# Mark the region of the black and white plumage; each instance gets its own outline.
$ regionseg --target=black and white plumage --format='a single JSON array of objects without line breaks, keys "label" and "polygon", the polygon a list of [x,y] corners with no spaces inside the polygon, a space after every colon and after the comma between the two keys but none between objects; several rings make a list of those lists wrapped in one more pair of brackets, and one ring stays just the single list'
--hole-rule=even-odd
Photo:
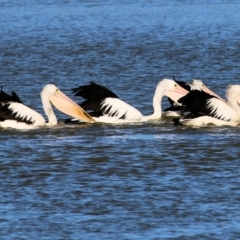
[{"label": "black and white plumage", "polygon": [[[195,90],[202,91],[218,98],[218,99],[222,99],[224,101],[221,97],[212,91],[208,88],[206,86],[202,81],[197,79],[193,79],[189,84],[183,81],[179,81],[175,80],[178,84],[184,88],[189,92]],[[184,109],[183,106],[179,105],[175,103],[169,99],[171,106],[165,109],[164,110],[164,116],[173,117],[181,117]]]},{"label": "black and white plumage", "polygon": [[175,123],[180,123],[184,125],[200,126],[204,126],[208,124],[213,124],[219,126],[225,125],[234,126],[238,125],[240,120],[240,106],[239,108],[240,100],[240,85],[230,85],[227,90],[226,94],[227,102],[219,99],[211,95],[204,92],[195,90],[190,92],[185,96],[179,99],[178,102],[184,106],[186,111],[190,112],[180,119],[174,119]]},{"label": "black and white plumage", "polygon": [[48,118],[48,122],[47,124],[43,116],[29,107],[24,104],[13,90],[12,95],[7,94],[2,89],[0,92],[0,127],[5,128],[26,129],[30,129],[41,126],[48,125],[57,125],[57,119],[55,115],[51,106],[51,103],[62,112],[72,117],[77,117],[81,119],[81,117],[84,121],[95,122],[88,114],[69,98],[59,90],[56,86],[52,84],[47,84],[43,89],[41,93],[41,97],[44,110]]},{"label": "black and white plumage", "polygon": [[161,118],[162,113],[161,104],[162,97],[165,96],[169,97],[175,102],[181,97],[189,92],[178,85],[175,81],[168,79],[164,79],[159,82],[156,88],[155,93],[153,99],[153,107],[154,111],[152,115],[147,116],[143,116],[141,112],[127,103],[122,100],[118,98],[118,96],[108,89],[98,84],[92,82],[88,85],[78,87],[72,89],[76,96],[80,96],[86,100],[79,105],[85,110],[90,111],[90,115],[94,118],[96,122],[114,123],[137,122],[142,122]]}]

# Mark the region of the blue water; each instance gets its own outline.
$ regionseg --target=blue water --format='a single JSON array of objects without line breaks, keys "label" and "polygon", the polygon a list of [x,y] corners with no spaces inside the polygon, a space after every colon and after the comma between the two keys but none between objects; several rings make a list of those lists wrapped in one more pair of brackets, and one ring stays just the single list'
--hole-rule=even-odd
[{"label": "blue water", "polygon": [[[240,203],[240,178],[239,127],[219,127],[191,128],[172,125],[171,119],[166,118],[150,123],[123,125],[97,124],[78,124],[67,125],[63,123],[66,116],[54,109],[59,121],[59,126],[28,131],[0,129],[0,157],[1,161],[0,176],[0,239],[185,239],[239,239]],[[72,94],[71,88],[93,81],[108,87],[124,100],[136,107],[146,115],[152,113],[152,97],[158,82],[165,77],[188,81],[194,78],[200,79],[210,88],[223,97],[229,84],[239,84],[240,34],[240,3],[236,1],[171,1],[57,1],[6,1],[0,1],[0,82],[5,92],[16,91],[23,102],[43,114],[40,97],[40,91],[45,84],[53,83],[76,102],[81,101]],[[168,106],[168,102],[164,99],[162,106]]]}]

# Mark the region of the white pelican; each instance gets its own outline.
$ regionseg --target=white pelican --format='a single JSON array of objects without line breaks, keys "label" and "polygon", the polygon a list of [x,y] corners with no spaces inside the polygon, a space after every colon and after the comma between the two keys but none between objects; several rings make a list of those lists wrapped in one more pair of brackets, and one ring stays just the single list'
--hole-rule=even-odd
[{"label": "white pelican", "polygon": [[[197,79],[193,79],[189,84],[184,82],[185,81],[177,81],[174,79],[180,86],[184,88],[188,91],[191,91],[196,90],[205,92],[220,99],[224,101],[221,97],[212,91],[208,88],[206,86],[202,81]],[[164,108],[163,114],[164,112],[164,116],[171,117],[180,117],[182,116],[183,106],[180,105],[175,103],[169,99],[171,106],[165,109]]]},{"label": "white pelican", "polygon": [[46,123],[44,118],[42,115],[23,104],[15,92],[12,92],[12,95],[7,95],[4,91],[0,90],[0,127],[5,128],[28,129],[34,128],[39,126],[50,125],[57,125],[57,119],[55,115],[51,106],[51,103],[62,112],[70,116],[79,118],[87,122],[94,122],[91,116],[83,110],[80,106],[75,103],[58,89],[57,87],[51,84],[47,84],[43,89],[41,93],[41,97],[44,111],[48,118],[48,123]]},{"label": "white pelican", "polygon": [[238,125],[240,121],[240,108],[238,104],[240,104],[240,85],[229,85],[226,92],[227,102],[219,99],[204,92],[196,91],[197,90],[192,91],[188,94],[177,101],[185,106],[190,113],[186,115],[180,119],[174,119],[175,123],[180,123],[184,125],[200,126],[204,126],[208,124],[213,124],[219,126],[225,125],[234,126]]},{"label": "white pelican", "polygon": [[157,119],[161,118],[162,113],[161,104],[162,97],[166,96],[170,98],[175,102],[181,97],[188,93],[185,89],[178,85],[175,81],[168,79],[164,79],[159,82],[156,88],[155,93],[153,99],[153,114],[147,116],[143,116],[140,111],[118,98],[117,95],[112,92],[106,88],[98,84],[92,82],[88,85],[78,87],[72,89],[76,96],[80,96],[87,100],[79,105],[86,111],[93,111],[89,113],[91,114],[96,122],[114,123],[137,122],[143,122]]}]

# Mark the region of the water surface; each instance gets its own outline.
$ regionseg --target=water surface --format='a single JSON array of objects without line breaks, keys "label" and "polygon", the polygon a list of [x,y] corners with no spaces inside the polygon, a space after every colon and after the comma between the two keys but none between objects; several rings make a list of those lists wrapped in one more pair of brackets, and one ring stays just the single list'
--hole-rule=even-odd
[{"label": "water surface", "polygon": [[[212,239],[240,239],[239,221],[240,197],[240,178],[239,127],[221,127],[191,128],[174,126],[171,120],[164,118],[158,121],[147,123],[124,125],[96,124],[63,125],[65,116],[55,110],[61,124],[52,128],[42,128],[30,131],[0,130],[1,181],[0,188],[0,239]],[[0,6],[0,75],[2,88],[8,92],[15,90],[24,103],[43,114],[39,93],[46,83],[53,83],[74,100],[79,101],[71,92],[71,88],[93,81],[108,87],[124,100],[136,107],[146,115],[152,112],[152,97],[158,81],[165,77],[188,81],[194,78],[200,78],[210,88],[224,97],[227,84],[239,84],[239,40],[240,4],[236,1],[217,1],[210,3],[206,1],[169,1],[107,1],[103,3],[98,1],[47,1],[35,2],[27,1],[1,1]],[[169,105],[164,99],[163,108]]]}]

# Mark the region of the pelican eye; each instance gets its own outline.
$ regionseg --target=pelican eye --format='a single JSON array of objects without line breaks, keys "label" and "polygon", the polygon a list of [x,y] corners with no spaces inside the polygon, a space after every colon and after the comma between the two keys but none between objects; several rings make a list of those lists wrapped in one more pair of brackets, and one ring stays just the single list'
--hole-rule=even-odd
[{"label": "pelican eye", "polygon": [[176,87],[179,85],[175,84],[175,88]]},{"label": "pelican eye", "polygon": [[58,90],[60,89],[56,89],[56,92],[60,91]]}]

